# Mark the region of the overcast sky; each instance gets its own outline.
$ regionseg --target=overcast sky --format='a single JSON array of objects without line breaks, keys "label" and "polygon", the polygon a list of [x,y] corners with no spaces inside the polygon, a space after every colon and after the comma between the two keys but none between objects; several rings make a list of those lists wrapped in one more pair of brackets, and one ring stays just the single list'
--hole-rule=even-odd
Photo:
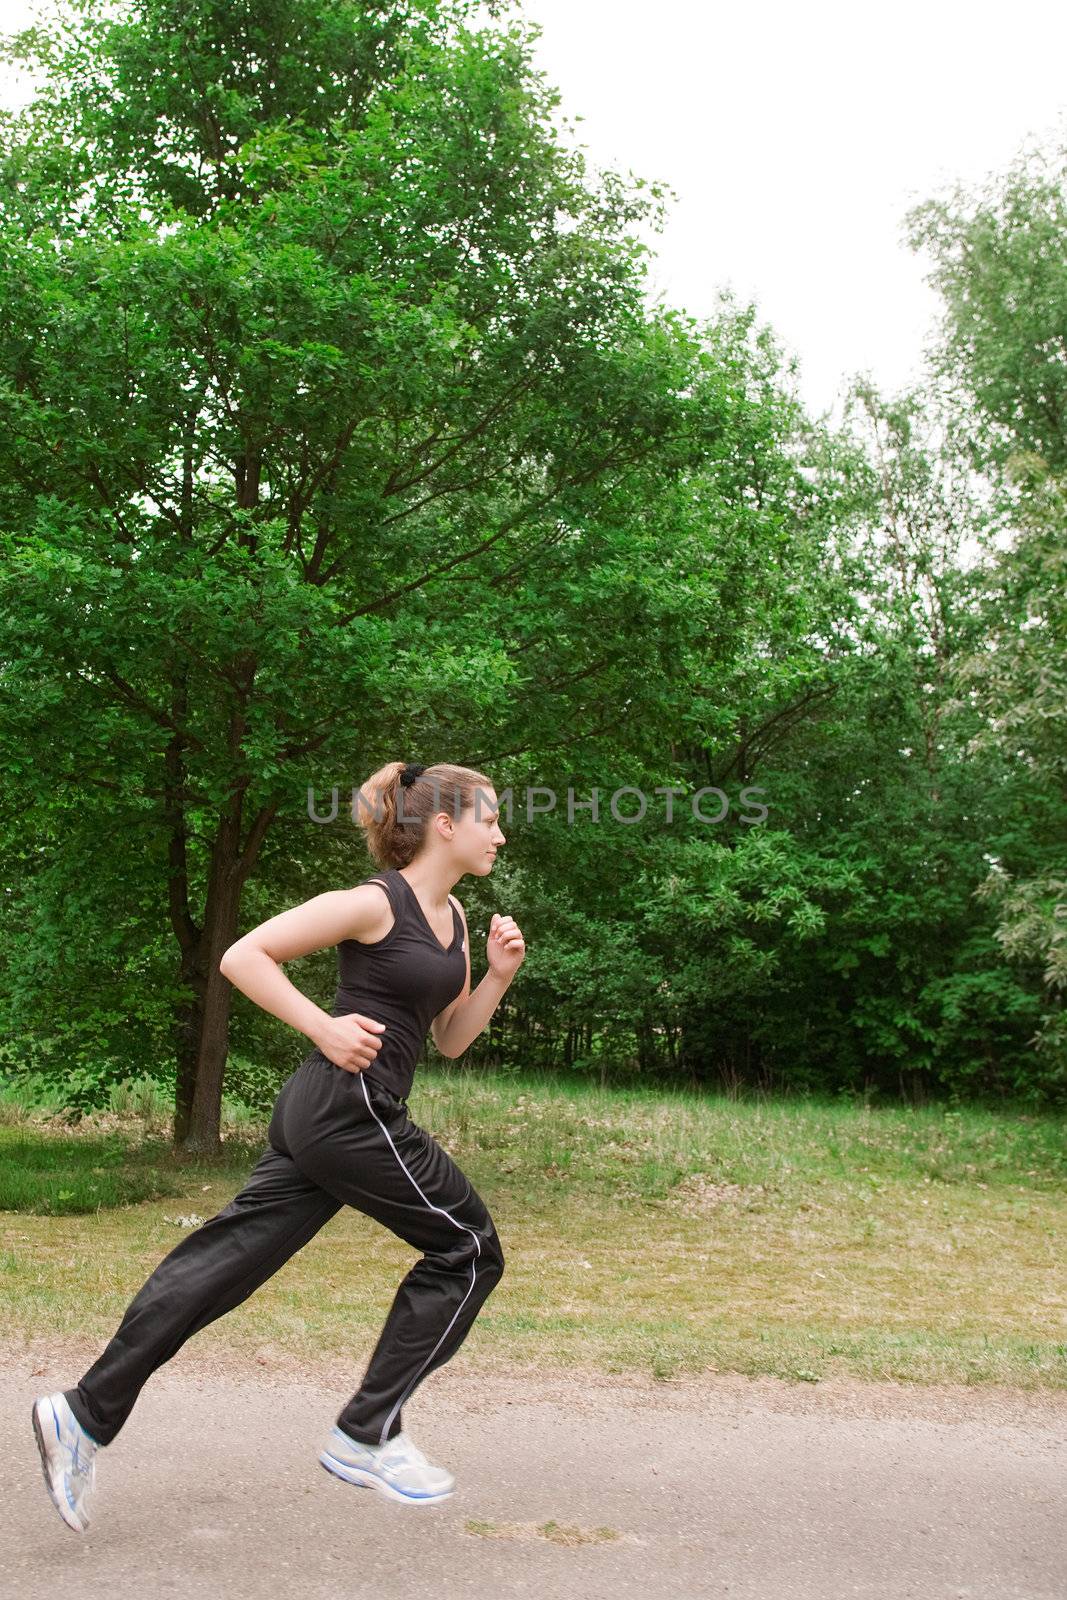
[{"label": "overcast sky", "polygon": [[[892,9],[843,0],[767,0],[755,7],[704,0],[525,0],[524,15],[544,29],[535,49],[536,66],[561,93],[557,115],[583,118],[572,134],[592,163],[664,182],[676,191],[662,234],[644,233],[658,257],[650,266],[650,294],[701,317],[713,312],[716,286],[729,284],[743,299],[753,298],[788,350],[800,358],[800,391],[812,411],[832,410],[847,375],[864,370],[888,390],[912,379],[939,302],[923,278],[929,264],[902,242],[904,211],[957,178],[969,183],[1005,169],[1024,144],[1055,132],[1067,100],[1067,7],[1034,0],[899,0]],[[22,0],[0,0],[0,30],[21,26],[39,8]],[[2,69],[0,93],[8,104],[25,98],[8,69]]]},{"label": "overcast sky", "polygon": [[663,233],[646,235],[659,258],[650,273],[658,295],[698,316],[712,313],[717,284],[755,301],[788,350],[799,355],[801,393],[812,410],[830,409],[846,376],[864,369],[889,390],[910,381],[940,301],[924,279],[930,262],[906,248],[902,226],[905,210],[957,178],[970,183],[1006,168],[1027,140],[1054,132],[1067,99],[1067,6],[1021,0],[990,5],[982,0],[898,0],[892,8],[842,0],[768,0],[749,6],[702,0],[526,0],[525,14],[543,27],[536,63],[561,92],[560,114],[583,117],[574,134],[593,162],[667,182],[676,192]]}]

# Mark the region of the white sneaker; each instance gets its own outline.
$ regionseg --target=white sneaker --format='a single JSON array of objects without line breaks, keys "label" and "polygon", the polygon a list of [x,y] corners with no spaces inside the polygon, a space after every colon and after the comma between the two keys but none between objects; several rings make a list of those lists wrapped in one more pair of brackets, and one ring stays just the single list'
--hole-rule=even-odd
[{"label": "white sneaker", "polygon": [[323,1466],[336,1475],[353,1484],[373,1487],[391,1498],[408,1503],[432,1503],[449,1497],[453,1491],[455,1479],[445,1468],[433,1466],[402,1430],[383,1445],[367,1445],[354,1440],[335,1425],[318,1457]]},{"label": "white sneaker", "polygon": [[95,1482],[95,1455],[100,1446],[85,1430],[74,1415],[63,1393],[59,1391],[50,1395],[37,1397],[32,1408],[32,1420],[46,1484],[53,1503],[66,1525],[78,1532],[85,1532],[89,1524],[90,1501]]}]

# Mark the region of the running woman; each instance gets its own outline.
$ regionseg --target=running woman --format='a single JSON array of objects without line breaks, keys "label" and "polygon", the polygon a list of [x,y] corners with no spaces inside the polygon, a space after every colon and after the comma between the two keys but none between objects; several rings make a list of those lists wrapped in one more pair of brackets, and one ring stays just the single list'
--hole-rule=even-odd
[{"label": "running woman", "polygon": [[[495,789],[482,773],[447,763],[426,766],[393,762],[378,770],[357,794],[357,818],[379,872],[351,889],[328,891],[259,925],[225,951],[220,970],[256,1003],[307,1035],[315,1047],[282,1086],[271,1114],[267,1147],[240,1193],[166,1255],[133,1299],[110,1343],[74,1387],[35,1399],[32,1420],[49,1494],[66,1526],[86,1531],[98,1448],[113,1443],[147,1379],[196,1332],[245,1300],[347,1204],[387,1226],[422,1254],[400,1285],[360,1386],[340,1411],[317,1459],[333,1474],[407,1504],[433,1504],[453,1493],[454,1474],[428,1460],[402,1427],[402,1408],[421,1381],[453,1356],[503,1271],[504,1257],[494,1224],[481,1197],[444,1149],[408,1116],[407,1096],[428,1030],[444,1055],[457,1058],[485,1028],[525,957],[524,939],[512,917],[493,914],[487,942],[488,971],[472,994],[466,914],[450,890],[464,875],[487,876],[504,839]],[[330,1014],[313,1003],[283,974],[280,964],[336,943],[339,985]]]}]

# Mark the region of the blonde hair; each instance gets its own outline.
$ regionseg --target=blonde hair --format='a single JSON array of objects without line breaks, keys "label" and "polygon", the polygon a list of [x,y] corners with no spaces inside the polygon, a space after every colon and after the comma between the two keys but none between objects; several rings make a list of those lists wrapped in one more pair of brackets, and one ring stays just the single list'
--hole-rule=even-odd
[{"label": "blonde hair", "polygon": [[458,822],[461,812],[474,807],[479,790],[488,797],[495,789],[487,775],[466,767],[448,763],[437,763],[426,767],[409,785],[401,786],[400,779],[409,763],[394,760],[377,770],[360,787],[356,800],[356,820],[364,832],[368,853],[378,867],[402,867],[415,858],[425,842],[428,820],[444,809]]}]

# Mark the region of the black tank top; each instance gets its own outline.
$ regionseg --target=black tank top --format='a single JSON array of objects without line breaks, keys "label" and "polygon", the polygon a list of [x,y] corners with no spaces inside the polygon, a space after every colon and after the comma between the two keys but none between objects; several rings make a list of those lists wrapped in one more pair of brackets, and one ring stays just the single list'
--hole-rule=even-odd
[{"label": "black tank top", "polygon": [[394,925],[383,938],[370,944],[349,938],[338,942],[338,988],[330,1014],[334,1016],[356,1012],[386,1024],[376,1058],[364,1071],[402,1101],[412,1085],[416,1063],[433,1019],[461,993],[467,976],[462,916],[452,901],[453,939],[447,951],[430,926],[412,887],[398,869],[390,868],[362,881],[383,885],[394,915]]}]

